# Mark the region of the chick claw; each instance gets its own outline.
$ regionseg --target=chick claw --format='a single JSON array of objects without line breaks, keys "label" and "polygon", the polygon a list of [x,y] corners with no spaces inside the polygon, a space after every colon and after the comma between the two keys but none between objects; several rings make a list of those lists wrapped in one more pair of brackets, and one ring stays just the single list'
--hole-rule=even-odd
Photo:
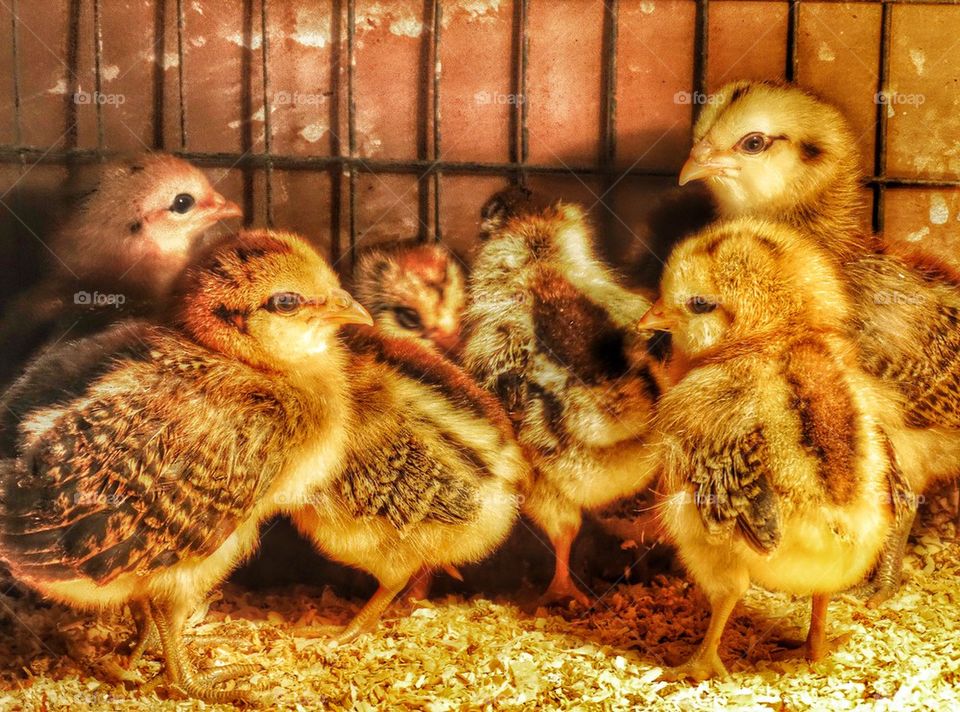
[{"label": "chick claw", "polygon": [[694,654],[689,660],[678,666],[664,669],[659,679],[664,681],[673,682],[692,680],[699,682],[714,678],[726,679],[730,676],[727,670],[716,651],[701,651]]},{"label": "chick claw", "polygon": [[565,606],[572,600],[579,604],[585,608],[591,607],[592,603],[589,597],[572,582],[568,579],[565,583],[561,583],[553,582],[537,601],[537,605],[543,607]]},{"label": "chick claw", "polygon": [[820,641],[812,641],[808,638],[804,640],[785,640],[777,641],[777,646],[784,649],[773,653],[771,658],[776,661],[785,661],[803,659],[813,662],[819,661],[847,643],[852,637],[852,633],[847,632],[829,639],[824,639]]}]

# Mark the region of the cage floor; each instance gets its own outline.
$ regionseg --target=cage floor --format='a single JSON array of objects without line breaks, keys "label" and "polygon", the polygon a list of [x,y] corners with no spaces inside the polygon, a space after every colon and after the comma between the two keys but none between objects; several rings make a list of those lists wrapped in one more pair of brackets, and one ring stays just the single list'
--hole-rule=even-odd
[{"label": "cage floor", "polygon": [[[706,628],[707,611],[697,589],[682,578],[660,577],[648,585],[619,586],[603,597],[594,611],[526,612],[510,601],[452,597],[413,604],[413,612],[391,609],[376,634],[331,650],[324,639],[303,637],[302,626],[345,623],[360,603],[339,599],[329,591],[294,589],[280,593],[255,593],[228,586],[203,623],[193,628],[190,649],[215,665],[254,661],[264,666],[251,680],[276,709],[410,709],[435,711],[461,709],[774,709],[960,709],[960,549],[949,508],[943,508],[922,527],[908,557],[905,587],[897,597],[878,611],[867,610],[852,598],[842,597],[830,604],[832,632],[852,632],[852,639],[823,663],[772,662],[780,640],[805,634],[809,600],[752,589],[734,612],[720,653],[733,674],[729,680],[695,684],[658,682],[660,666],[678,663],[692,652]],[[218,706],[172,699],[105,681],[96,656],[120,642],[128,630],[120,616],[94,621],[57,607],[39,607],[28,597],[0,597],[0,709],[54,710],[65,709],[198,709]],[[153,659],[141,663],[140,674],[150,677],[160,669]]]}]

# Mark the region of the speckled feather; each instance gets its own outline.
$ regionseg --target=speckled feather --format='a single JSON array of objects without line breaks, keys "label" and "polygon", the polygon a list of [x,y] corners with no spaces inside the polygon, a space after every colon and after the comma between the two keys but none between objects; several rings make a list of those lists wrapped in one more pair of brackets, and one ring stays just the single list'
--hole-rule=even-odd
[{"label": "speckled feather", "polygon": [[[99,338],[114,350],[101,355],[113,367],[76,394],[53,407],[47,423],[28,420],[21,425],[22,461],[5,461],[1,517],[3,549],[15,562],[15,570],[38,576],[66,579],[82,574],[102,584],[125,572],[148,573],[187,557],[208,555],[224,541],[247,511],[264,494],[282,464],[282,444],[296,438],[295,431],[283,425],[300,419],[298,398],[277,381],[268,386],[259,374],[247,373],[226,359],[189,345],[160,327],[123,324]],[[244,408],[227,409],[213,407],[225,387],[246,394]],[[186,410],[193,414],[187,423],[175,417]]]}]

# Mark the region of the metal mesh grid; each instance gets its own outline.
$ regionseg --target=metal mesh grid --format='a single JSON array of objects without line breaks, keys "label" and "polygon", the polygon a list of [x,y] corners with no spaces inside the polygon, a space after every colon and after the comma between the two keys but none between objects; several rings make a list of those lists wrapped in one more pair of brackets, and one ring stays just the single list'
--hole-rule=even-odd
[{"label": "metal mesh grid", "polygon": [[[417,175],[420,195],[421,239],[442,240],[441,205],[444,174],[501,175],[523,184],[529,174],[564,174],[600,177],[607,188],[620,177],[668,177],[674,174],[640,169],[618,170],[616,134],[617,118],[616,83],[619,0],[605,0],[603,13],[600,142],[600,154],[594,166],[544,165],[529,162],[528,108],[526,100],[514,103],[510,119],[509,162],[452,161],[443,159],[440,102],[442,79],[440,56],[443,0],[431,1],[428,37],[430,61],[422,62],[421,91],[428,95],[432,126],[432,151],[425,137],[419,141],[416,160],[363,158],[358,154],[356,78],[356,0],[334,0],[334,14],[345,20],[347,148],[335,137],[335,155],[323,156],[284,154],[272,152],[270,111],[264,111],[264,138],[261,151],[249,145],[243,153],[191,151],[188,147],[189,123],[185,95],[189,72],[185,60],[186,21],[183,0],[175,0],[178,86],[179,147],[164,146],[162,127],[155,130],[154,148],[169,150],[202,166],[243,169],[248,176],[244,197],[248,215],[252,201],[251,171],[262,170],[265,177],[266,219],[269,226],[274,220],[272,179],[273,169],[329,171],[332,178],[332,260],[337,261],[346,247],[352,262],[357,248],[357,180],[360,173]],[[13,57],[14,143],[0,145],[0,163],[51,163],[65,165],[100,161],[111,155],[104,148],[103,106],[95,105],[97,147],[56,149],[23,144],[21,127],[20,48],[18,40],[18,0],[8,0],[13,23],[11,49]],[[877,104],[874,173],[864,181],[874,192],[872,227],[879,232],[884,228],[885,191],[889,187],[960,187],[960,180],[895,177],[887,174],[888,119],[884,104]],[[515,0],[513,16],[513,93],[525,98],[529,68],[529,0]],[[892,6],[899,4],[928,5],[960,5],[960,0],[853,0],[857,3],[882,5],[877,92],[888,91]],[[692,88],[706,95],[709,51],[709,0],[693,0],[696,4]],[[270,0],[261,0],[257,19],[252,0],[243,0],[247,28],[258,23],[262,39],[260,68],[264,106],[270,106],[269,25]],[[801,0],[788,0],[785,78],[797,79]],[[102,91],[102,0],[87,0],[92,3],[94,39],[94,89]],[[70,38],[67,48],[67,64],[73,70],[77,66],[79,50],[78,24],[83,0],[70,0]],[[77,146],[76,104],[68,103],[68,129],[65,145]],[[344,208],[347,216],[347,246],[339,244]],[[247,51],[242,74],[253,76],[251,52]],[[349,182],[345,207],[340,182],[344,175]],[[334,71],[339,70],[340,53],[333,53]],[[249,89],[243,95],[245,105],[252,101]],[[153,111],[162,112],[162,96]],[[342,42],[337,28],[332,41]]]}]

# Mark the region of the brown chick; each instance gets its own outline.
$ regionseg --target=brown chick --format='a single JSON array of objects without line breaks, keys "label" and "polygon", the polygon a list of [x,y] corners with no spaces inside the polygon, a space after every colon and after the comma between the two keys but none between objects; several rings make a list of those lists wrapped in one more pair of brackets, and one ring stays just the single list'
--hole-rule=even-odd
[{"label": "brown chick", "polygon": [[246,692],[215,690],[214,684],[250,670],[246,665],[200,674],[184,653],[181,636],[186,618],[217,583],[256,546],[259,522],[290,506],[304,491],[323,482],[341,466],[349,416],[344,352],[334,333],[342,323],[372,322],[368,313],[339,288],[335,273],[302,239],[289,233],[256,231],[217,244],[189,270],[174,300],[173,328],[126,320],[98,335],[49,351],[33,363],[4,399],[4,409],[19,417],[13,436],[15,455],[0,464],[0,556],[17,578],[48,597],[79,608],[97,610],[128,604],[149,614],[159,634],[169,685],[213,703],[247,698]]},{"label": "brown chick", "polygon": [[633,327],[650,302],[618,285],[615,275],[599,261],[584,211],[576,205],[559,203],[545,207],[516,200],[515,189],[495,196],[483,208],[484,237],[469,281],[464,364],[483,387],[497,394],[514,418],[520,442],[531,459],[536,474],[522,510],[548,534],[556,556],[555,574],[543,599],[544,603],[574,599],[586,605],[588,598],[572,580],[569,567],[570,548],[581,526],[583,510],[598,508],[644,488],[654,473],[647,440],[652,412],[661,389],[646,350],[648,340],[637,335]]},{"label": "brown chick", "polygon": [[390,336],[414,340],[451,358],[457,358],[460,348],[460,328],[465,299],[465,278],[464,271],[455,255],[440,244],[401,243],[389,248],[376,248],[363,253],[358,260],[353,288],[355,296],[374,316],[377,326]]},{"label": "brown chick", "polygon": [[[850,335],[857,341],[862,368],[898,390],[901,406],[889,413],[887,429],[913,490],[920,495],[935,481],[960,475],[960,276],[934,257],[884,244],[880,238],[863,235],[857,228],[859,170],[856,143],[845,119],[837,109],[798,88],[786,85],[737,82],[719,91],[719,100],[702,113],[695,130],[696,143],[681,175],[681,182],[704,178],[726,215],[776,216],[809,233],[840,262],[853,303],[848,322]],[[899,588],[902,560],[913,515],[904,520],[902,529],[891,533],[872,585],[868,586],[869,605],[878,605]]]},{"label": "brown chick", "polygon": [[856,365],[855,347],[844,334],[850,308],[839,269],[815,244],[788,227],[749,218],[720,224],[680,244],[667,262],[660,299],[640,323],[640,327],[669,329],[688,366],[687,374],[659,400],[655,426],[662,455],[662,520],[688,570],[711,603],[711,620],[702,644],[686,664],[664,672],[667,679],[727,676],[717,648],[729,616],[751,582],[776,590],[813,597],[811,626],[802,650],[810,660],[819,660],[833,644],[826,640],[826,611],[831,595],[859,581],[873,565],[887,533],[902,512],[908,488],[881,424],[888,392]]},{"label": "brown chick", "polygon": [[318,489],[309,496],[309,504],[292,514],[298,530],[328,556],[373,574],[380,584],[378,591],[336,639],[341,644],[373,629],[386,607],[418,572],[478,561],[491,553],[504,540],[515,522],[521,493],[527,483],[529,468],[513,435],[511,424],[496,399],[476,386],[466,373],[431,350],[411,341],[392,338],[372,329],[352,329],[346,336],[349,359],[346,369],[354,408],[345,465],[330,485]]},{"label": "brown chick", "polygon": [[152,152],[103,165],[96,188],[85,197],[48,241],[53,272],[43,281],[13,301],[0,325],[0,341],[3,345],[5,366],[0,373],[0,384],[16,375],[29,354],[45,341],[82,337],[121,318],[148,312],[167,295],[174,282],[187,263],[201,235],[219,221],[243,215],[238,206],[217,193],[201,171],[185,161],[168,154]]}]

